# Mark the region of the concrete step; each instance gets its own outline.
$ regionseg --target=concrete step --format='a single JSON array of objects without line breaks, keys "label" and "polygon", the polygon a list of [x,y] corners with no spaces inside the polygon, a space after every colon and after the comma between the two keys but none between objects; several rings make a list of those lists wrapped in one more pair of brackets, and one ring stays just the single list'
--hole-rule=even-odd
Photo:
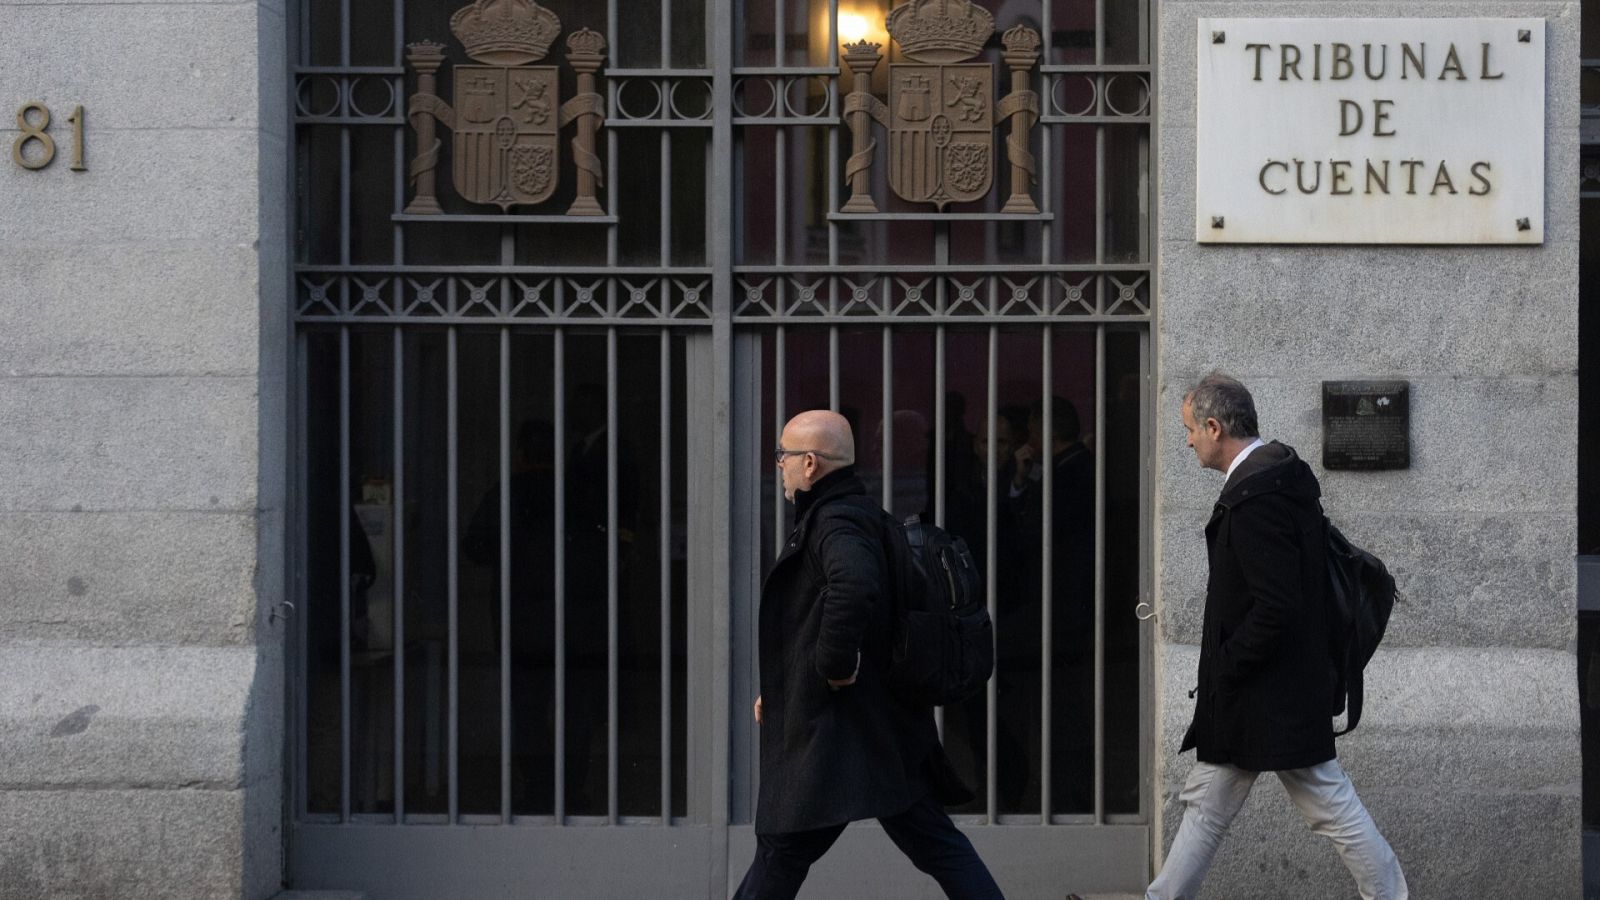
[{"label": "concrete step", "polygon": [[274,896],[271,900],[369,900],[364,892],[346,891],[308,890],[293,890],[282,892]]}]

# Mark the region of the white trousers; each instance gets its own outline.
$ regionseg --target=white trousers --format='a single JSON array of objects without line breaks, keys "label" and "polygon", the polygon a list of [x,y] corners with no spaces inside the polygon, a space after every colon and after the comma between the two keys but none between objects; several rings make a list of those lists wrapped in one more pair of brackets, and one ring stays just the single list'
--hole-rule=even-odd
[{"label": "white trousers", "polygon": [[[1407,885],[1397,858],[1361,802],[1349,778],[1336,759],[1312,767],[1275,772],[1313,832],[1329,837],[1355,880],[1362,900],[1407,900]],[[1200,895],[1201,885],[1227,829],[1243,805],[1259,774],[1234,767],[1200,762],[1194,766],[1179,797],[1185,808],[1181,826],[1160,872],[1147,889],[1146,900],[1192,900]]]}]

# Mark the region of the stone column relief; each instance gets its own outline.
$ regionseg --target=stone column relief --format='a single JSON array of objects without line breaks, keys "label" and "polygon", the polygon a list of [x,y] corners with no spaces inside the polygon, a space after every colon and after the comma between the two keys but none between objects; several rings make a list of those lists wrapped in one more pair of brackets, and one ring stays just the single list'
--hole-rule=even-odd
[{"label": "stone column relief", "polygon": [[1031,214],[1039,212],[1030,193],[1032,183],[1036,182],[1036,161],[1029,148],[1031,128],[1039,120],[1040,108],[1038,95],[1030,89],[1030,71],[1039,61],[1041,38],[1037,31],[1027,26],[1016,26],[1003,34],[1002,41],[1006,49],[1003,57],[1012,75],[1011,93],[1001,101],[998,117],[1011,120],[1011,129],[1007,141],[1007,156],[1011,171],[1011,194],[1001,212]]},{"label": "stone column relief", "polygon": [[994,66],[974,61],[994,32],[993,15],[970,0],[906,0],[886,16],[886,28],[908,62],[889,65],[889,96],[886,104],[871,93],[870,78],[881,58],[878,44],[864,41],[843,45],[843,58],[854,80],[843,109],[852,137],[852,152],[844,171],[852,193],[840,209],[841,213],[877,213],[871,193],[871,171],[877,145],[870,132],[874,121],[888,130],[888,183],[897,196],[909,201],[932,203],[941,212],[950,204],[970,202],[987,197],[994,182],[993,135],[997,123],[1010,119],[1011,128],[1006,144],[1012,190],[1002,213],[1036,215],[1039,211],[1030,193],[1038,164],[1029,149],[1032,129],[1039,119],[1039,100],[1030,83],[1042,41],[1037,31],[1024,25],[1012,28],[1003,36],[1005,62],[1011,73],[1010,91],[998,105],[994,100]]},{"label": "stone column relief", "polygon": [[450,28],[475,64],[454,67],[454,104],[448,104],[436,95],[437,73],[446,59],[443,45],[427,41],[408,45],[407,61],[417,73],[417,91],[409,100],[408,114],[418,139],[418,152],[409,169],[416,193],[404,211],[410,215],[435,215],[444,213],[437,199],[436,175],[442,143],[435,134],[438,123],[452,131],[452,185],[466,202],[498,206],[503,210],[543,203],[553,195],[560,182],[559,130],[577,124],[571,144],[577,174],[577,195],[566,214],[573,216],[604,216],[595,191],[603,185],[602,168],[595,150],[597,132],[605,120],[605,103],[597,85],[607,43],[601,34],[586,28],[573,32],[567,39],[568,60],[578,75],[577,95],[560,104],[558,66],[537,66],[561,31],[560,18],[533,0],[478,0],[453,14]]}]

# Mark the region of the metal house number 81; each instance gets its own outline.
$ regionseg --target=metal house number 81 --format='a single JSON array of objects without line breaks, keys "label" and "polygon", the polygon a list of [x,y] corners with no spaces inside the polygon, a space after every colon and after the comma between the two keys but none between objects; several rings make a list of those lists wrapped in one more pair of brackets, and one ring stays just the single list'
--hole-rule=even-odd
[{"label": "metal house number 81", "polygon": [[[35,101],[23,104],[16,113],[16,122],[20,133],[13,143],[12,158],[17,165],[30,170],[43,169],[54,160],[56,153],[56,141],[47,133],[51,123],[51,111],[45,104]],[[67,118],[73,127],[73,141],[71,170],[76,171],[85,171],[84,156],[84,108],[80,105],[74,107],[72,115]],[[31,141],[39,144],[39,151],[30,157],[23,151]]]}]

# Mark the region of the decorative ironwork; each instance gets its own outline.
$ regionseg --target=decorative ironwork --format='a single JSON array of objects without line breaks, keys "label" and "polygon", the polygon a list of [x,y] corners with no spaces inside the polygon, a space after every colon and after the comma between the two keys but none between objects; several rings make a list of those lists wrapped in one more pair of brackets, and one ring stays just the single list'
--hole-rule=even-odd
[{"label": "decorative ironwork", "polygon": [[1151,110],[1150,76],[1147,71],[1047,71],[1043,72],[1045,85],[1043,122],[1050,123],[1089,121],[1149,121]]},{"label": "decorative ironwork", "polygon": [[604,60],[605,37],[584,27],[567,38],[567,60],[577,75],[577,95],[559,104],[558,67],[531,65],[543,59],[561,29],[559,17],[533,0],[478,0],[453,14],[450,27],[475,64],[454,67],[455,94],[453,107],[437,97],[437,74],[445,60],[443,45],[427,41],[408,45],[407,60],[418,74],[418,90],[410,99],[409,116],[418,136],[419,152],[410,169],[417,193],[404,212],[411,215],[441,214],[434,177],[441,145],[434,130],[437,122],[452,130],[452,179],[457,192],[468,202],[509,208],[543,203],[555,192],[560,176],[558,131],[573,123],[577,128],[571,146],[577,173],[577,195],[567,216],[604,216],[594,192],[603,182],[601,163],[595,152],[595,136],[605,117],[605,101],[598,92],[597,77]]},{"label": "decorative ironwork", "polygon": [[446,319],[591,321],[601,324],[640,324],[709,325],[711,317],[711,276],[705,270],[689,270],[671,276],[648,271],[637,274],[609,272],[540,272],[536,274],[483,273],[470,274],[364,271],[359,274],[302,272],[297,280],[296,311],[302,323],[381,318],[396,320]]},{"label": "decorative ironwork", "polygon": [[401,69],[383,70],[374,68],[369,70],[343,71],[302,70],[296,73],[293,99],[296,124],[325,124],[392,125],[403,124],[400,98],[404,95],[399,76]]},{"label": "decorative ironwork", "polygon": [[882,274],[867,272],[831,273],[742,273],[736,280],[735,320],[745,322],[797,321],[872,318],[954,320],[1074,317],[1095,317],[1122,320],[1148,320],[1150,314],[1149,273],[1138,268],[1067,272],[1043,269],[1007,274],[996,272],[962,272]]},{"label": "decorative ironwork", "polygon": [[870,92],[870,77],[881,58],[880,44],[863,41],[844,45],[844,61],[854,79],[843,109],[852,133],[852,153],[844,170],[852,192],[840,211],[847,213],[877,213],[870,191],[870,174],[876,145],[869,132],[874,119],[888,131],[888,182],[897,195],[909,201],[932,203],[941,212],[951,203],[969,202],[987,196],[994,181],[993,132],[997,124],[1011,121],[1006,147],[1012,190],[1002,212],[1031,214],[1039,212],[1030,192],[1036,178],[1037,162],[1029,150],[1030,133],[1040,114],[1039,96],[1030,88],[1031,73],[1039,61],[1041,37],[1032,27],[1018,25],[1004,33],[1004,60],[1012,75],[1010,91],[995,104],[993,64],[968,62],[980,53],[994,29],[991,13],[967,0],[909,0],[891,10],[886,19],[888,32],[911,63],[891,63],[887,106]]}]

